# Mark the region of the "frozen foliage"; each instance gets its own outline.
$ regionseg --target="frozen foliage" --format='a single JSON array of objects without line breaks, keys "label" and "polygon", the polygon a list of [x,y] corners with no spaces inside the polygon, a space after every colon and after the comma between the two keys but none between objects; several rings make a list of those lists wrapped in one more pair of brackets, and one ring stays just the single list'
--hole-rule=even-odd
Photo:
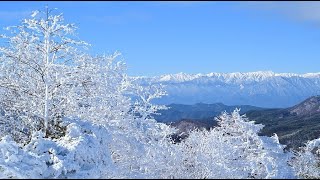
[{"label": "frozen foliage", "polygon": [[[14,134],[21,134],[26,136],[19,136],[21,141],[25,143],[32,132],[40,130],[44,131],[46,137],[50,137],[57,138],[63,135],[65,127],[60,125],[63,118],[70,116],[75,116],[95,123],[121,126],[121,120],[133,114],[130,98],[124,95],[129,91],[135,93],[150,87],[143,88],[134,85],[129,81],[125,72],[125,64],[117,60],[120,54],[117,52],[111,55],[99,55],[93,56],[86,53],[82,47],[88,43],[73,40],[71,36],[77,28],[72,24],[63,24],[63,15],[50,15],[51,11],[47,9],[43,12],[33,13],[32,19],[24,20],[21,26],[12,27],[13,31],[13,37],[4,37],[9,40],[9,46],[0,48],[1,61],[0,62],[0,86],[1,108],[3,111],[0,123],[0,127],[13,134],[16,140],[18,140]],[[150,113],[156,110],[158,106],[152,106],[147,102],[161,95],[162,91],[157,88],[157,91],[141,96],[137,94],[137,103],[145,110],[140,112]],[[12,127],[4,127],[8,124],[18,124],[18,126]],[[145,100],[146,95],[150,96]]]},{"label": "frozen foliage", "polygon": [[287,162],[290,158],[292,154],[283,152],[284,147],[280,145],[277,136],[271,137],[261,137],[256,134],[263,127],[260,125],[256,125],[252,122],[247,122],[247,120],[239,115],[239,110],[235,110],[231,115],[224,113],[218,118],[219,126],[208,132],[206,131],[193,131],[185,141],[177,145],[178,151],[181,153],[177,159],[180,165],[181,166],[172,167],[172,176],[175,178],[294,178],[294,174],[293,169],[289,166]]},{"label": "frozen foliage", "polygon": [[0,157],[0,165],[4,171],[1,178],[13,177],[14,178],[90,178],[115,177],[119,174],[112,174],[117,172],[110,155],[109,145],[112,140],[112,136],[103,126],[95,125],[91,123],[78,120],[69,120],[67,121],[68,122],[66,135],[60,139],[52,140],[44,137],[44,134],[40,131],[34,133],[29,144],[28,144],[22,148],[8,136],[3,137],[0,143],[1,150]]},{"label": "frozen foliage", "polygon": [[303,147],[301,151],[297,152],[295,157],[292,161],[291,163],[293,167],[294,167],[297,174],[300,178],[306,178],[319,179],[320,177],[320,138],[307,142],[305,147]]},{"label": "frozen foliage", "polygon": [[[17,121],[29,124],[28,133],[41,129],[45,132],[46,136],[59,136],[62,129],[59,125],[64,115],[68,114],[68,110],[74,108],[74,101],[78,101],[72,96],[68,96],[66,92],[78,93],[71,88],[78,84],[83,84],[85,80],[74,81],[73,77],[77,75],[77,67],[81,66],[77,61],[82,59],[84,55],[81,49],[86,47],[87,43],[75,40],[72,37],[76,28],[74,24],[64,24],[64,19],[62,15],[52,15],[52,11],[47,8],[42,12],[34,12],[31,19],[25,19],[21,25],[7,28],[11,32],[11,36],[2,35],[9,45],[0,48],[0,86],[1,108],[4,112],[5,116],[2,120],[7,120],[12,117]],[[18,113],[19,118],[16,117]]]},{"label": "frozen foliage", "polygon": [[[67,119],[63,122],[67,124],[67,128],[66,135],[58,139],[53,140],[45,137],[41,131],[34,133],[30,142],[25,146],[19,145],[8,136],[3,137],[0,143],[0,170],[4,171],[0,175],[1,178],[137,178],[156,177],[159,171],[157,165],[164,163],[163,159],[165,158],[161,150],[166,150],[166,147],[161,146],[161,141],[165,141],[165,136],[159,136],[157,143],[152,140],[150,134],[148,139],[140,138],[126,134],[116,133],[114,128],[113,130],[101,125],[95,125],[87,121],[83,121],[78,119]],[[151,159],[149,156],[156,155]],[[162,164],[161,168],[167,164]]]}]

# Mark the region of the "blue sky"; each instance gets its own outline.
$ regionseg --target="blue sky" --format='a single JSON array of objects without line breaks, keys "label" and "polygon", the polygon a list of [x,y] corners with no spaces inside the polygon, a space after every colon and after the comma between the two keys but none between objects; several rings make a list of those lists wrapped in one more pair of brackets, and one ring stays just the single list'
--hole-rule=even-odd
[{"label": "blue sky", "polygon": [[53,2],[2,2],[0,4],[0,27],[19,24],[19,21],[31,14],[31,11],[41,9],[47,4],[52,8],[58,8],[58,12],[63,12],[66,22],[75,22],[79,27],[78,36],[92,45],[91,49],[92,53],[111,53],[117,50],[121,52],[128,67],[128,74],[151,76],[178,72],[193,73],[226,72],[245,72],[267,70],[278,72],[304,73],[311,72],[320,72],[320,2],[213,2],[100,2],[85,1]]}]

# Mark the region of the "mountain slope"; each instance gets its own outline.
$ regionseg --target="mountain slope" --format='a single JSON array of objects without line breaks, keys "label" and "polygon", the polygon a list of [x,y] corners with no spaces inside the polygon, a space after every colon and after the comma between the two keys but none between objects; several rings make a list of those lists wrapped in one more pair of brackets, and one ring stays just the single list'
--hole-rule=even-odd
[{"label": "mountain slope", "polygon": [[153,77],[130,77],[141,85],[160,84],[164,85],[168,95],[153,102],[155,103],[168,105],[173,103],[182,104],[209,103],[221,102],[228,105],[242,104],[246,104],[254,106],[271,108],[278,107],[280,108],[292,106],[311,96],[320,94],[320,73],[297,74],[289,73],[276,73],[269,71],[258,71],[260,72],[238,73],[220,73],[198,74],[189,74],[181,73],[170,75],[165,75]]},{"label": "mountain slope", "polygon": [[320,96],[316,96],[309,98],[299,104],[289,108],[282,109],[278,109],[256,110],[247,112],[246,114],[249,119],[254,121],[265,125],[260,134],[270,136],[275,132],[279,137],[280,143],[287,144],[289,149],[290,147],[297,148],[305,143],[310,140],[320,137]]}]

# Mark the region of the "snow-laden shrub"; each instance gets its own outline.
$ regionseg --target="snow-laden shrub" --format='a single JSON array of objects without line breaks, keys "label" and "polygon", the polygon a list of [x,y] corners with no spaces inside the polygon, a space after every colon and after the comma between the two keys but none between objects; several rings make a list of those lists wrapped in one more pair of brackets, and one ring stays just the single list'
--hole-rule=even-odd
[{"label": "snow-laden shrub", "polygon": [[25,143],[29,142],[31,138],[31,134],[30,129],[34,128],[31,126],[37,123],[33,122],[34,123],[27,123],[28,121],[28,117],[26,117],[20,114],[17,113],[9,115],[1,114],[0,115],[0,138],[5,136],[8,135],[12,137],[16,142],[20,142]]},{"label": "snow-laden shrub", "polygon": [[[157,136],[149,134],[149,136],[138,136],[122,133],[115,128],[92,124],[90,121],[83,121],[79,119],[65,119],[66,129],[66,135],[57,139],[53,139],[44,137],[44,133],[40,131],[33,133],[31,140],[27,145],[22,145],[17,143],[9,136],[3,137],[0,142],[0,170],[1,178],[99,178],[151,178],[158,177],[163,170],[167,165],[165,159],[168,152],[168,148],[169,142],[166,137],[166,130],[169,130],[167,125],[161,124],[154,124],[163,131],[163,135],[159,135],[158,138],[151,138]],[[146,132],[150,134],[155,132]],[[167,159],[169,162],[173,159]]]},{"label": "snow-laden shrub", "polygon": [[106,127],[75,119],[68,119],[66,135],[58,139],[45,138],[43,132],[40,131],[33,133],[30,143],[25,146],[21,146],[8,136],[3,137],[0,143],[0,166],[3,172],[1,173],[1,178],[78,178],[107,178],[120,177],[121,173],[114,165],[113,161],[111,158],[111,153],[108,147],[112,142],[112,136]]},{"label": "snow-laden shrub", "polygon": [[239,115],[239,110],[235,110],[231,115],[224,113],[217,118],[219,126],[208,131],[194,131],[190,133],[188,138],[176,145],[177,152],[181,153],[176,158],[178,164],[171,168],[170,174],[175,178],[291,178],[295,177],[293,170],[287,163],[293,154],[283,152],[284,146],[279,144],[277,136],[269,137],[264,137],[258,136],[258,132],[264,126],[254,124],[254,122],[248,122],[245,117]]},{"label": "snow-laden shrub", "polygon": [[293,170],[287,163],[293,154],[283,152],[284,146],[279,144],[277,136],[269,137],[261,137],[256,134],[261,126],[248,122],[236,111],[230,115],[225,113],[220,116],[219,126],[209,131],[193,131],[187,139],[177,144],[170,143],[166,137],[172,132],[166,125],[152,122],[141,124],[136,121],[128,121],[128,125],[135,129],[127,132],[121,131],[115,126],[94,125],[89,121],[84,121],[77,119],[65,119],[66,135],[58,139],[45,138],[41,131],[34,133],[29,144],[24,146],[17,143],[7,135],[0,142],[0,171],[3,178],[125,178],[295,178]]},{"label": "snow-laden shrub", "polygon": [[302,147],[300,151],[295,152],[295,157],[291,162],[291,163],[294,168],[297,175],[301,178],[319,179],[320,177],[320,138],[307,142],[305,147]]}]

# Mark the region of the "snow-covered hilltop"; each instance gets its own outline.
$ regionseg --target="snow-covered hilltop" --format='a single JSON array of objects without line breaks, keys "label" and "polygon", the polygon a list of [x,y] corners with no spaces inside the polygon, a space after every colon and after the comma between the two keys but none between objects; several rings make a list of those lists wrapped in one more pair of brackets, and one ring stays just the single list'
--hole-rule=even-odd
[{"label": "snow-covered hilltop", "polygon": [[212,103],[221,102],[228,105],[235,105],[242,104],[264,107],[289,107],[311,96],[320,94],[320,73],[295,74],[293,73],[275,73],[271,71],[260,71],[256,72],[241,73],[239,72],[231,73],[219,73],[197,74],[189,74],[183,73],[163,75],[154,77],[131,77],[138,81],[141,85],[154,84],[163,84],[168,95],[156,101],[155,103],[168,104],[172,103],[191,104],[202,102],[205,103]]}]

